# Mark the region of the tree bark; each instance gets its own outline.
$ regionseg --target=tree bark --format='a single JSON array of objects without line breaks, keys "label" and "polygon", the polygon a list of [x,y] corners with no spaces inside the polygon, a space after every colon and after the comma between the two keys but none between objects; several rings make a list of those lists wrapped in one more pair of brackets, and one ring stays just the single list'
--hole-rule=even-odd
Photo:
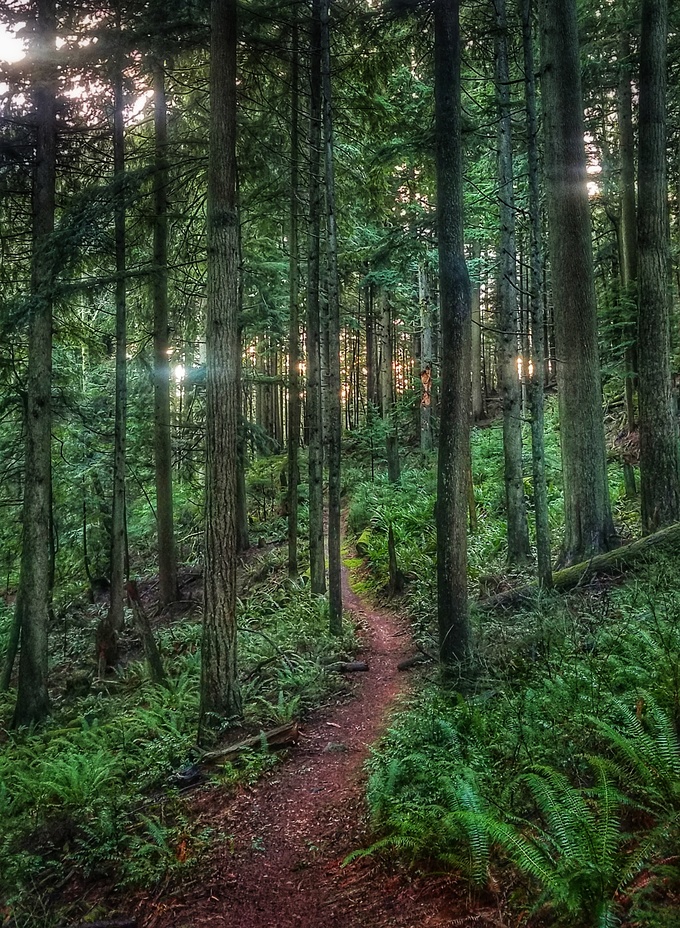
[{"label": "tree bark", "polygon": [[174,533],[170,385],[168,284],[168,209],[167,190],[169,181],[168,160],[167,115],[164,66],[163,60],[156,59],[153,63],[155,149],[153,259],[154,268],[152,280],[154,319],[154,453],[156,496],[157,538],[159,573],[159,596],[161,605],[165,606],[177,599],[177,571]]},{"label": "tree bark", "polygon": [[297,10],[294,6],[292,11],[291,62],[291,137],[289,267],[289,331],[288,348],[289,362],[288,426],[287,437],[288,471],[287,504],[288,532],[288,576],[293,579],[298,577],[298,489],[300,480],[299,457],[301,411],[300,394],[299,268],[299,174],[299,29]]},{"label": "tree bark", "polygon": [[668,0],[644,0],[642,7],[642,22],[640,64],[638,185],[639,189],[638,222],[639,318],[639,424],[642,525],[645,532],[651,532],[680,519],[680,489],[678,473],[678,428],[672,407],[670,357],[670,328],[671,282],[666,154],[666,75],[668,16]]},{"label": "tree bark", "polygon": [[17,698],[13,720],[14,727],[42,721],[49,714],[48,678],[48,624],[51,595],[50,576],[51,417],[53,283],[57,272],[49,241],[54,230],[56,171],[56,77],[54,60],[56,24],[54,0],[38,0],[34,42],[36,61],[33,79],[33,99],[36,139],[32,184],[32,225],[31,298],[29,314],[25,457],[22,552],[15,621],[22,627]]},{"label": "tree bark", "polygon": [[172,436],[170,422],[170,374],[168,305],[168,135],[164,62],[158,59],[153,62],[155,167],[154,179],[153,274],[152,281],[154,320],[154,459],[156,483],[156,509],[158,552],[158,586],[161,605],[166,606],[177,599],[177,571],[172,491]]},{"label": "tree bark", "polygon": [[478,422],[485,416],[484,401],[484,395],[482,379],[482,337],[481,314],[481,283],[480,278],[481,244],[477,241],[472,243],[471,256],[474,263],[473,279],[471,295],[472,333],[471,337],[472,375],[472,413],[473,421]]},{"label": "tree bark", "polygon": [[204,603],[199,721],[199,743],[207,743],[214,728],[241,716],[242,708],[237,672],[236,604],[237,530],[236,521],[238,430],[240,407],[238,395],[238,368],[240,364],[239,325],[240,230],[236,194],[237,44],[237,0],[213,0],[211,13],[210,130],[208,185],[208,271],[206,361],[206,493]]},{"label": "tree bark", "polygon": [[531,368],[529,384],[529,402],[531,413],[532,459],[538,578],[540,586],[549,587],[552,583],[552,569],[544,442],[545,339],[545,305],[543,283],[544,274],[541,227],[540,176],[538,145],[538,129],[532,28],[531,24],[532,0],[523,0],[522,9],[523,47],[524,60],[529,202],[531,237],[530,313],[531,317]]},{"label": "tree bark", "polygon": [[335,198],[330,37],[329,10],[331,0],[321,0],[320,18],[321,22],[323,117],[325,167],[327,248],[328,339],[329,343],[327,424],[328,446],[328,566],[330,632],[339,636],[342,632],[341,545],[341,435],[340,314],[337,257],[338,249]]},{"label": "tree bark", "polygon": [[498,158],[500,227],[499,348],[503,418],[504,473],[507,522],[508,563],[512,565],[524,565],[530,556],[530,549],[522,466],[522,429],[521,396],[518,368],[518,346],[519,320],[516,252],[512,126],[505,0],[495,0],[496,14],[496,89],[498,116]]},{"label": "tree bark", "polygon": [[320,0],[312,0],[312,13],[310,27],[310,111],[309,134],[309,207],[308,249],[307,310],[307,389],[306,397],[309,428],[308,453],[309,493],[309,536],[310,584],[312,592],[321,594],[326,592],[323,514],[323,449],[321,371],[320,296],[321,185],[320,174],[321,126],[321,43]]},{"label": "tree bark", "polygon": [[388,478],[391,483],[398,483],[400,479],[400,468],[397,431],[394,419],[393,341],[391,311],[387,294],[383,291],[381,295],[382,309],[380,327],[380,388],[381,412],[385,427],[385,437]]},{"label": "tree bark", "polygon": [[432,426],[432,388],[434,371],[433,367],[432,320],[429,285],[426,267],[421,263],[418,268],[419,284],[420,326],[421,330],[420,345],[421,382],[420,419],[420,449],[426,454],[432,451],[434,446]]},{"label": "tree bark", "polygon": [[[126,253],[126,240],[124,109],[122,63],[116,60],[113,82],[114,98],[113,123],[114,212],[114,232],[116,279],[115,290],[115,395],[113,472],[113,486],[111,532],[110,604],[107,615],[103,617],[97,630],[96,642],[98,666],[100,675],[118,663],[118,636],[124,625],[126,562],[126,517],[125,513],[126,479],[127,358]],[[119,31],[118,41],[123,41]]]},{"label": "tree bark", "polygon": [[[624,391],[627,429],[630,433],[636,427],[634,399],[637,333],[630,320],[629,305],[637,303],[637,279],[638,273],[635,159],[633,123],[631,57],[630,38],[625,30],[620,36],[620,67],[617,94],[617,114],[621,168],[620,185],[620,195],[621,199],[619,249],[623,304],[622,309],[623,317],[622,334],[627,343],[624,352],[625,380]],[[624,461],[623,465],[625,482],[628,489],[627,494],[632,497],[636,496],[635,475],[632,464]]]},{"label": "tree bark", "polygon": [[464,258],[461,131],[459,0],[435,0],[434,14],[435,34],[435,117],[437,204],[441,329],[441,416],[436,517],[439,645],[440,657],[445,669],[467,657],[469,646],[469,627],[467,581],[467,528],[470,409],[470,334],[471,320],[470,283]]},{"label": "tree bark", "polygon": [[565,536],[561,560],[566,565],[609,549],[615,536],[608,493],[592,251],[590,209],[588,198],[577,23],[576,0],[540,0],[545,152],[545,179],[554,310],[565,513]]}]

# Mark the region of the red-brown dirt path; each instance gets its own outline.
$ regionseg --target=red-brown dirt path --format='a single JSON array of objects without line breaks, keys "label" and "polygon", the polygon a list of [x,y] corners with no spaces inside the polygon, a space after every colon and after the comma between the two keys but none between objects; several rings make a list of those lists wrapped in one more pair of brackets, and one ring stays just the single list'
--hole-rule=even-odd
[{"label": "red-brown dirt path", "polygon": [[[451,877],[412,877],[402,868],[391,871],[379,859],[363,859],[343,869],[342,863],[349,852],[370,842],[366,807],[364,763],[371,747],[380,737],[400,694],[408,690],[408,679],[396,666],[408,653],[411,642],[397,617],[387,611],[367,607],[351,590],[343,574],[344,607],[358,615],[365,629],[361,657],[369,663],[370,672],[357,674],[355,696],[303,726],[299,744],[269,778],[233,797],[216,787],[197,794],[196,808],[204,824],[230,836],[201,868],[200,876],[171,895],[161,893],[138,903],[136,914],[139,928],[353,928],[424,928],[468,924],[465,894]],[[471,917],[476,925],[488,924],[478,909]]]}]

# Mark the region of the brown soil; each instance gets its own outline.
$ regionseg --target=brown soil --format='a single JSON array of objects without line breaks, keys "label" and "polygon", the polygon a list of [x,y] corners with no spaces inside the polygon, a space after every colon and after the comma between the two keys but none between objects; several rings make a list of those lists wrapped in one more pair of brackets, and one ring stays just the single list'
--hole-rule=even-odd
[{"label": "brown soil", "polygon": [[202,823],[230,837],[218,845],[201,868],[200,874],[171,893],[165,890],[137,902],[135,914],[139,928],[270,928],[398,928],[498,924],[497,911],[473,906],[453,877],[409,872],[376,857],[361,859],[343,868],[343,861],[350,852],[371,842],[366,806],[364,765],[372,745],[379,739],[401,694],[408,690],[408,676],[397,671],[397,663],[411,652],[410,641],[398,618],[385,610],[369,608],[352,592],[344,578],[344,606],[358,615],[365,628],[361,658],[369,663],[370,671],[357,674],[355,696],[303,725],[299,744],[265,781],[234,796],[217,787],[202,790],[195,798],[196,811]]}]

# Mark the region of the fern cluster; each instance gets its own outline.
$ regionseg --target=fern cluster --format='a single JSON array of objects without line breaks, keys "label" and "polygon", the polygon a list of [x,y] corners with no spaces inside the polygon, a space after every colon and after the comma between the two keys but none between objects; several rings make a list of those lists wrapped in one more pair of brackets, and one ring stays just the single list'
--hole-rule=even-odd
[{"label": "fern cluster", "polygon": [[524,877],[522,897],[528,909],[550,904],[561,924],[607,928],[619,924],[624,911],[636,912],[646,897],[635,889],[642,870],[649,871],[640,885],[653,885],[659,861],[676,847],[680,832],[680,744],[678,737],[680,641],[680,603],[670,562],[658,558],[631,585],[606,593],[576,594],[564,600],[545,596],[535,607],[509,617],[476,616],[476,689],[466,701],[431,684],[412,706],[398,717],[371,761],[368,796],[380,838],[367,852],[391,847],[412,859],[436,859],[484,885],[491,870],[504,858]]},{"label": "fern cluster", "polygon": [[[143,662],[131,661],[115,680],[78,697],[54,693],[56,711],[47,726],[37,731],[5,732],[0,761],[0,910],[9,912],[19,925],[37,924],[36,906],[54,884],[70,876],[114,876],[118,885],[150,885],[193,864],[209,837],[190,819],[185,802],[172,783],[172,776],[193,756],[197,724],[201,626],[197,612],[157,631],[158,642],[173,677],[170,689],[151,685]],[[302,586],[287,581],[284,554],[274,551],[254,560],[246,573],[239,609],[239,643],[247,721],[263,727],[291,718],[322,702],[348,683],[324,670],[325,662],[350,655],[355,643],[350,629],[341,641],[329,635],[325,603]],[[236,766],[227,765],[222,775],[228,783],[250,782],[271,765],[272,757],[256,752]],[[68,661],[73,662],[81,636],[85,641],[93,633],[80,616],[78,625],[69,629]],[[0,701],[1,718],[8,722],[12,706],[11,694]],[[45,926],[65,921],[53,912],[39,915]],[[0,634],[9,630],[8,615],[0,613]],[[88,669],[81,651],[82,675]],[[92,607],[90,621],[96,621],[97,609]]]}]

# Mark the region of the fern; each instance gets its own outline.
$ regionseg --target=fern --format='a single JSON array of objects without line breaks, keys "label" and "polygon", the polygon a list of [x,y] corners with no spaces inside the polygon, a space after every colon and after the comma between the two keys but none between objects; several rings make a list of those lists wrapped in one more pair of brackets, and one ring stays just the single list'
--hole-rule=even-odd
[{"label": "fern", "polygon": [[680,744],[671,719],[656,704],[650,696],[646,695],[646,720],[621,700],[614,702],[622,722],[623,732],[608,722],[595,718],[590,719],[593,726],[601,734],[619,762],[618,779],[640,795],[644,804],[660,813],[665,813],[667,809],[680,809]]}]

